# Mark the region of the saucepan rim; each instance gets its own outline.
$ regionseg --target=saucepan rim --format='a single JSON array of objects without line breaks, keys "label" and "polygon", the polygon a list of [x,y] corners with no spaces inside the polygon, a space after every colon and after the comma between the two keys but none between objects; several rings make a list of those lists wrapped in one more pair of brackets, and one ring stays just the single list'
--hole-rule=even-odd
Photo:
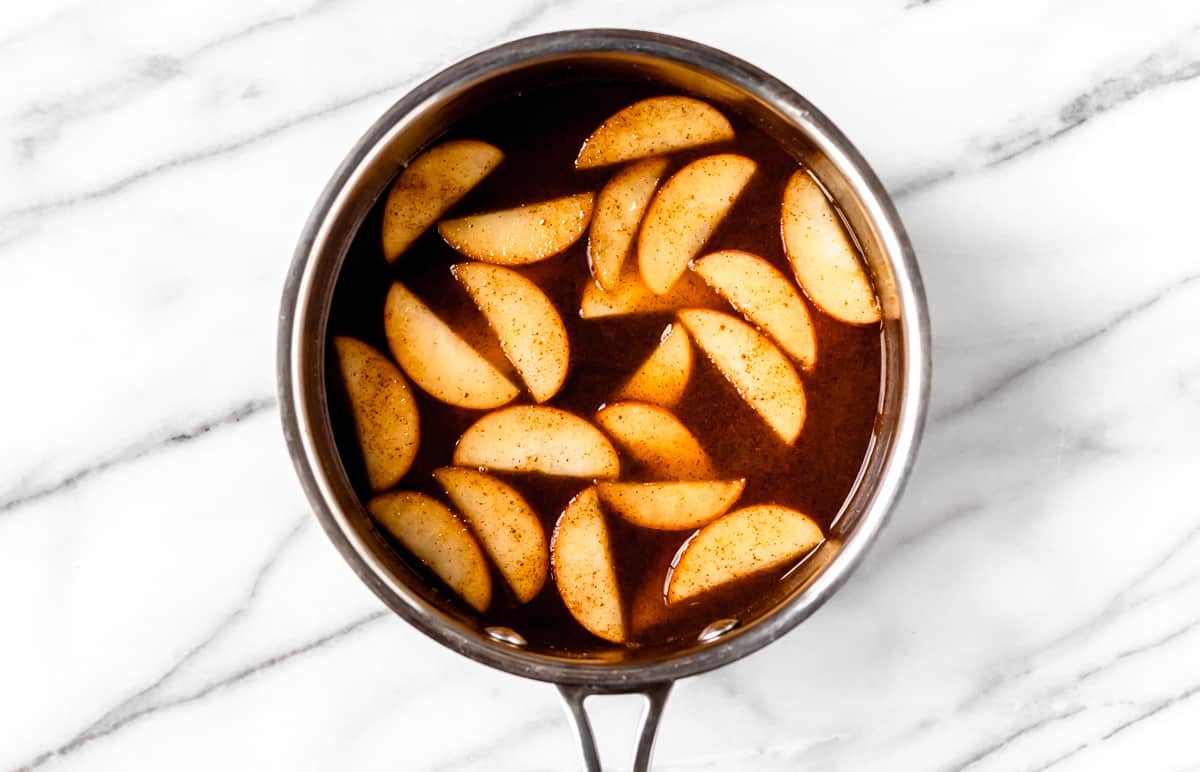
[{"label": "saucepan rim", "polygon": [[[894,205],[870,166],[838,128],[809,102],[779,80],[728,53],[685,39],[634,30],[584,29],[535,36],[497,46],[448,67],[400,98],[356,143],[321,194],[303,230],[286,281],[279,317],[277,372],[281,416],[288,449],[308,499],[329,537],[358,575],[398,615],[436,641],[476,661],[520,676],[563,684],[583,684],[597,690],[626,691],[703,672],[730,663],[774,641],[809,616],[844,583],[888,519],[912,468],[925,419],[931,370],[928,318],[923,287],[913,251]],[[607,662],[553,656],[510,646],[467,628],[389,574],[349,523],[333,492],[346,483],[344,472],[321,464],[321,437],[329,438],[323,395],[309,383],[314,368],[322,367],[329,296],[350,239],[343,234],[338,244],[328,228],[332,218],[353,205],[356,176],[408,114],[433,100],[448,98],[491,74],[545,61],[619,53],[685,65],[772,106],[839,169],[872,222],[891,265],[903,339],[901,392],[897,409],[883,418],[894,425],[878,479],[862,514],[836,556],[806,588],[767,615],[709,645],[673,653],[649,661]]]}]

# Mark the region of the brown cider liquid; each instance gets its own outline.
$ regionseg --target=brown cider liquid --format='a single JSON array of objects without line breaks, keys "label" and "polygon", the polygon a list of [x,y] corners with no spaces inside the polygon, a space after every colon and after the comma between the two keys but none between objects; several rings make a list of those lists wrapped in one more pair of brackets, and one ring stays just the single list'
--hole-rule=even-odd
[{"label": "brown cider liquid", "polygon": [[[795,445],[784,445],[697,348],[691,382],[675,413],[711,455],[722,479],[746,477],[746,489],[734,508],[769,503],[795,508],[815,519],[826,533],[852,488],[866,455],[876,418],[881,382],[880,325],[851,326],[829,318],[809,304],[819,347],[815,371],[801,374],[807,403],[807,420]],[[547,87],[524,92],[472,114],[438,139],[472,138],[489,142],[505,152],[505,161],[443,218],[501,209],[584,191],[597,192],[619,167],[576,172],[573,161],[584,139],[611,114],[640,99],[671,93],[651,84],[591,82]],[[388,353],[383,324],[384,301],[392,280],[402,281],[491,361],[520,383],[479,311],[448,270],[451,265],[468,260],[443,242],[434,226],[390,267],[381,250],[382,196],[361,227],[347,255],[333,298],[328,334],[356,337]],[[673,558],[693,532],[654,532],[606,515],[631,647],[656,647],[694,638],[709,623],[728,616],[745,622],[776,602],[776,584],[795,564],[768,570],[685,603],[667,606],[663,586]],[[589,276],[586,235],[565,252],[546,261],[514,268],[544,290],[564,320],[572,347],[568,381],[549,404],[590,418],[654,350],[673,312],[584,320],[579,317],[580,296]],[[666,179],[689,161],[717,152],[736,152],[757,161],[758,169],[701,254],[723,249],[741,249],[763,257],[791,278],[779,231],[783,188],[798,163],[771,138],[736,115],[726,113],[736,131],[736,140],[670,155]],[[563,606],[551,573],[541,593],[528,604],[519,605],[493,566],[493,604],[482,616],[472,611],[430,572],[394,545],[399,556],[434,587],[445,603],[484,625],[503,625],[518,631],[534,650],[587,654],[616,648],[584,630]],[[430,472],[450,464],[457,438],[485,412],[449,406],[427,395],[410,380],[420,414],[421,443],[414,465],[398,488],[420,491],[449,502]],[[335,358],[327,361],[331,420],[340,453],[356,491],[365,503],[371,496]],[[541,517],[548,539],[564,506],[592,481],[497,473],[525,496]],[[627,455],[622,454],[622,481],[650,480]],[[512,404],[533,404],[525,391]]]}]

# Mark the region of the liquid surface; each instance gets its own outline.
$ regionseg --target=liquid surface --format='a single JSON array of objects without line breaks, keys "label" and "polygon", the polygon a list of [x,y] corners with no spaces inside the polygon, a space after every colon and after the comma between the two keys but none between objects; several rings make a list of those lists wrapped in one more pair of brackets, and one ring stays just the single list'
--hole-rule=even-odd
[{"label": "liquid surface", "polygon": [[[810,515],[826,532],[852,487],[866,453],[876,417],[881,374],[880,326],[853,326],[830,319],[808,303],[818,340],[818,366],[810,373],[801,373],[807,404],[805,426],[794,446],[785,446],[698,349],[691,381],[675,413],[709,452],[722,479],[745,477],[747,486],[735,508],[772,502]],[[614,168],[576,172],[572,163],[584,139],[608,116],[638,99],[665,93],[647,85],[594,83],[551,87],[524,93],[470,116],[442,137],[481,139],[504,150],[505,162],[443,217],[485,212],[601,188]],[[380,243],[382,201],[368,215],[348,253],[332,302],[329,334],[355,337],[387,353],[382,320],[385,297],[393,280],[401,280],[497,367],[512,372],[483,317],[448,269],[463,260],[431,227],[392,266],[384,259]],[[656,646],[694,637],[712,621],[726,616],[745,621],[774,600],[773,587],[795,563],[767,571],[698,598],[668,607],[662,589],[673,557],[693,532],[659,532],[635,527],[610,514],[607,519],[618,582],[626,611],[630,646]],[[586,235],[560,256],[516,269],[546,292],[564,321],[572,345],[568,381],[550,403],[589,419],[653,351],[674,313],[583,320],[579,314],[580,297],[590,277]],[[727,248],[755,253],[791,277],[780,236],[780,204],[783,187],[798,165],[770,137],[726,112],[736,131],[735,141],[670,155],[666,178],[689,161],[716,152],[738,152],[758,162],[757,172],[700,254]],[[444,602],[488,625],[503,625],[518,631],[535,650],[582,653],[614,649],[582,628],[565,609],[551,575],[538,597],[520,606],[493,567],[495,593],[490,609],[478,616],[415,560],[404,559],[433,585]],[[447,500],[430,472],[449,463],[458,437],[485,412],[451,407],[412,386],[420,413],[421,443],[414,465],[399,487]],[[550,536],[564,505],[592,481],[496,473],[528,498]],[[333,357],[327,367],[332,421],[338,447],[354,487],[364,502],[372,496]],[[622,454],[622,480],[645,479],[631,459]],[[527,391],[511,404],[532,404]]]}]

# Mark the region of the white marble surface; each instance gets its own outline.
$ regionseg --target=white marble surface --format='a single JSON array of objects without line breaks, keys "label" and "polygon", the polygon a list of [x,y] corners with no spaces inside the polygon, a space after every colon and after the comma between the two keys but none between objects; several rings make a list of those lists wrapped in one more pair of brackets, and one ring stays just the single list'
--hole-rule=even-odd
[{"label": "white marble surface", "polygon": [[[340,561],[309,513],[283,449],[273,391],[276,302],[295,237],[322,184],[363,128],[416,81],[481,47],[534,32],[578,26],[635,26],[693,37],[740,55],[788,80],[841,124],[896,194],[925,273],[935,330],[935,391],[925,447],[906,498],[867,564],[838,597],[792,634],[748,660],[678,685],[660,731],[658,770],[1180,770],[1200,767],[1200,363],[1200,252],[1195,235],[1200,212],[1200,2],[877,0],[856,3],[504,1],[406,4],[381,0],[272,0],[176,3],[50,0],[0,9],[0,323],[5,364],[0,409],[0,769],[573,770],[574,753],[553,689],[491,671],[446,652],[389,615]],[[618,704],[604,722],[611,735],[629,732]]]}]

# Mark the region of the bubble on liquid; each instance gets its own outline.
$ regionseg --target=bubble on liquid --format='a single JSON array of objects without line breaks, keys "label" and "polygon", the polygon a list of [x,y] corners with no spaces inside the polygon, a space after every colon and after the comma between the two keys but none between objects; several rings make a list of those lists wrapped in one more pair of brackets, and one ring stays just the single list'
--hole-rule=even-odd
[{"label": "bubble on liquid", "polygon": [[731,618],[724,618],[711,623],[702,630],[697,637],[698,642],[703,643],[713,642],[725,634],[733,629],[739,624],[739,620]]},{"label": "bubble on liquid", "polygon": [[493,639],[517,647],[525,647],[527,643],[526,639],[514,630],[508,627],[502,626],[490,626],[485,628],[485,633]]}]

